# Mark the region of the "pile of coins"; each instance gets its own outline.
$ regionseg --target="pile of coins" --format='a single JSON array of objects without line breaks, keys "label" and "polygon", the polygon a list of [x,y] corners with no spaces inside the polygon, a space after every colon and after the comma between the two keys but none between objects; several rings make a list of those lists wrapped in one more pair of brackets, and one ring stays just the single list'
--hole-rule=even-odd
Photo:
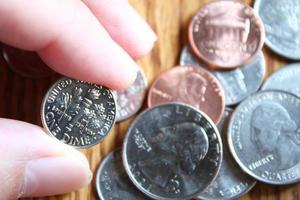
[{"label": "pile of coins", "polygon": [[[154,82],[150,88],[147,101],[149,108],[138,116],[128,130],[124,142],[123,149],[115,150],[102,161],[97,174],[97,190],[101,199],[155,199],[159,200],[178,199],[236,199],[250,191],[258,181],[270,184],[279,185],[291,184],[300,181],[300,132],[298,127],[300,111],[300,89],[296,86],[300,81],[300,64],[291,64],[274,73],[262,85],[266,70],[264,55],[261,50],[265,39],[264,25],[266,29],[266,44],[277,53],[291,59],[299,59],[300,37],[300,1],[256,1],[255,9],[262,19],[248,6],[238,1],[219,0],[204,6],[193,18],[189,28],[189,44],[183,48],[179,65],[161,74]],[[280,19],[278,13],[286,17]],[[290,16],[299,21],[291,21]],[[281,25],[281,29],[273,30]],[[294,27],[297,23],[298,29]]]},{"label": "pile of coins", "polygon": [[[299,85],[300,63],[293,63],[272,74],[263,84],[266,68],[262,47],[264,43],[275,52],[289,59],[300,60],[300,2],[296,0],[255,1],[254,9],[240,1],[230,0],[219,0],[208,4],[201,8],[191,21],[188,33],[189,44],[184,47],[181,53],[179,65],[159,75],[150,87],[147,98],[148,108],[137,116],[129,128],[125,137],[122,149],[118,149],[106,156],[99,166],[96,178],[96,188],[101,200],[130,200],[153,199],[159,200],[212,199],[235,199],[245,194],[253,188],[257,181],[277,185],[291,184],[300,181],[300,131],[298,127],[300,123],[300,89]],[[129,118],[140,110],[146,96],[147,80],[141,69],[134,83],[129,88],[119,91],[112,91],[106,87],[68,78],[64,78],[56,82],[47,93],[42,105],[42,122],[47,133],[61,141],[76,148],[88,148],[101,142],[108,134],[115,123]],[[19,63],[12,63],[12,49],[4,46],[3,54],[10,66],[19,66]],[[41,71],[40,76],[45,76]]]}]

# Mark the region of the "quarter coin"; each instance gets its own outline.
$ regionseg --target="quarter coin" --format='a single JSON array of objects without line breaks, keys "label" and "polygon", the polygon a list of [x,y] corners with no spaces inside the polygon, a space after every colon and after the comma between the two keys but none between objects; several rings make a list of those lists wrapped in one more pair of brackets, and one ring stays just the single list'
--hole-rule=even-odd
[{"label": "quarter coin", "polygon": [[210,67],[227,69],[234,68],[250,63],[256,56],[262,48],[264,41],[265,34],[263,24],[259,16],[256,15],[251,7],[241,1],[231,0],[219,0],[208,4],[201,8],[197,14],[193,18],[189,27],[189,42],[192,49],[196,56],[206,62]]},{"label": "quarter coin", "polygon": [[78,148],[87,148],[99,143],[110,131],[115,122],[116,108],[114,97],[110,89],[103,86],[72,79],[68,78],[63,78],[55,83],[49,90],[46,95],[43,102],[41,115],[42,117],[42,123],[47,132],[48,133],[62,142]]},{"label": "quarter coin", "polygon": [[178,103],[170,103],[168,104],[162,104],[148,109],[138,116],[127,131],[123,147],[123,161],[125,169],[130,178],[136,187],[140,189],[143,193],[154,199],[161,200],[184,200],[194,197],[206,189],[209,184],[214,180],[219,170],[222,158],[222,145],[219,133],[213,122],[202,112],[191,106]]},{"label": "quarter coin", "polygon": [[254,6],[255,11],[259,14],[264,24],[266,32],[266,45],[275,52],[280,55],[290,59],[300,60],[300,0],[274,0],[270,1],[262,0],[256,0]]},{"label": "quarter coin", "polygon": [[234,112],[229,125],[228,139],[230,150],[233,156],[242,169],[248,174],[258,180],[266,183],[280,185],[294,183],[300,181],[300,133],[299,129],[300,119],[300,99],[296,96],[289,93],[278,91],[263,91],[248,98],[239,105]]},{"label": "quarter coin", "polygon": [[223,88],[215,76],[208,71],[202,68],[196,68],[191,66],[183,67],[179,67],[177,66],[163,73],[156,79],[152,85],[148,94],[148,106],[151,107],[162,103],[175,102],[180,102],[184,103],[189,104],[199,109],[204,112],[216,123],[218,123],[223,113],[225,106],[225,100]]},{"label": "quarter coin", "polygon": [[107,155],[101,163],[96,176],[96,186],[98,195],[101,200],[151,200],[141,192],[133,185],[125,171],[122,161],[122,153],[120,149],[114,151]]}]

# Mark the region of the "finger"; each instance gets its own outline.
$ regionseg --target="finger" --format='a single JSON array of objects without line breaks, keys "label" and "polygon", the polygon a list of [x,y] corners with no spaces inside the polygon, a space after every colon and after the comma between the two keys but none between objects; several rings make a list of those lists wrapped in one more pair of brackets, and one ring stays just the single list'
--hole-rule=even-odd
[{"label": "finger", "polygon": [[92,174],[87,160],[82,153],[46,135],[41,128],[27,123],[13,120],[0,119],[0,180],[2,180],[0,191],[0,199],[15,199],[21,197],[29,197],[44,196],[65,193],[83,187],[91,181]]},{"label": "finger", "polygon": [[0,40],[17,47],[30,50],[36,50],[45,62],[56,71],[65,75],[75,78],[105,85],[114,89],[126,87],[135,80],[138,66],[136,64],[125,51],[112,40],[108,34],[85,4],[78,0],[44,0],[34,1],[11,0],[7,1],[0,1],[0,11],[1,15],[0,22]]},{"label": "finger", "polygon": [[93,12],[101,23],[109,33],[113,39],[125,49],[132,57],[137,58],[141,57],[147,53],[151,50],[156,39],[156,35],[151,28],[145,21],[129,4],[127,0],[83,0]]}]

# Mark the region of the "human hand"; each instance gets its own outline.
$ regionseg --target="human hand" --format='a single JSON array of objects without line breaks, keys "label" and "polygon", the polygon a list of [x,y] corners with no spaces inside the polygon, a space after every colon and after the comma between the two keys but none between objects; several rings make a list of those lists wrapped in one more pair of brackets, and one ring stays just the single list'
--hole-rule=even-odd
[{"label": "human hand", "polygon": [[[125,0],[41,0],[37,1],[29,0],[1,0],[0,5],[0,41],[23,49],[36,51],[47,64],[56,71],[69,77],[105,85],[113,89],[124,88],[134,81],[138,67],[132,58],[138,58],[150,51],[156,39],[155,35],[143,20]],[[0,119],[0,177],[2,181],[0,189],[0,199],[15,199],[20,197],[41,196],[65,193],[82,187],[90,182],[92,177],[88,162],[84,155],[78,151],[48,136],[40,127],[23,122],[5,119]]]}]

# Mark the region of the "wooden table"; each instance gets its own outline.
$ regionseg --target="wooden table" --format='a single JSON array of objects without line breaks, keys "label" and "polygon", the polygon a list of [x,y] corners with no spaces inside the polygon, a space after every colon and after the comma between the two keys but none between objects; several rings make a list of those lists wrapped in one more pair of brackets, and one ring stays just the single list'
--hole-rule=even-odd
[{"label": "wooden table", "polygon": [[[138,11],[151,25],[158,35],[158,40],[151,54],[148,55],[138,62],[145,71],[150,85],[157,75],[166,70],[178,64],[180,52],[187,39],[187,28],[191,18],[201,6],[210,0],[130,0],[130,2]],[[40,106],[42,99],[48,88],[59,76],[40,80],[34,80],[23,78],[12,72],[2,60],[0,60],[0,96],[2,97],[0,101],[0,117],[4,117],[16,119],[36,124],[40,124]],[[132,121],[132,118],[124,122],[115,125],[110,135],[100,144],[94,147],[84,151],[90,163],[92,170],[96,171],[99,164],[105,155],[121,145],[128,126]],[[287,186],[270,186],[259,182],[252,191],[240,199],[271,200],[280,200],[299,199],[300,184]],[[98,198],[95,189],[95,179],[89,186],[82,189],[65,195],[39,199],[62,200],[83,200],[87,199],[92,200]],[[266,46],[263,51],[266,57],[267,75],[284,65],[288,61],[272,53]],[[254,3],[250,0],[245,0],[249,4]]]}]

